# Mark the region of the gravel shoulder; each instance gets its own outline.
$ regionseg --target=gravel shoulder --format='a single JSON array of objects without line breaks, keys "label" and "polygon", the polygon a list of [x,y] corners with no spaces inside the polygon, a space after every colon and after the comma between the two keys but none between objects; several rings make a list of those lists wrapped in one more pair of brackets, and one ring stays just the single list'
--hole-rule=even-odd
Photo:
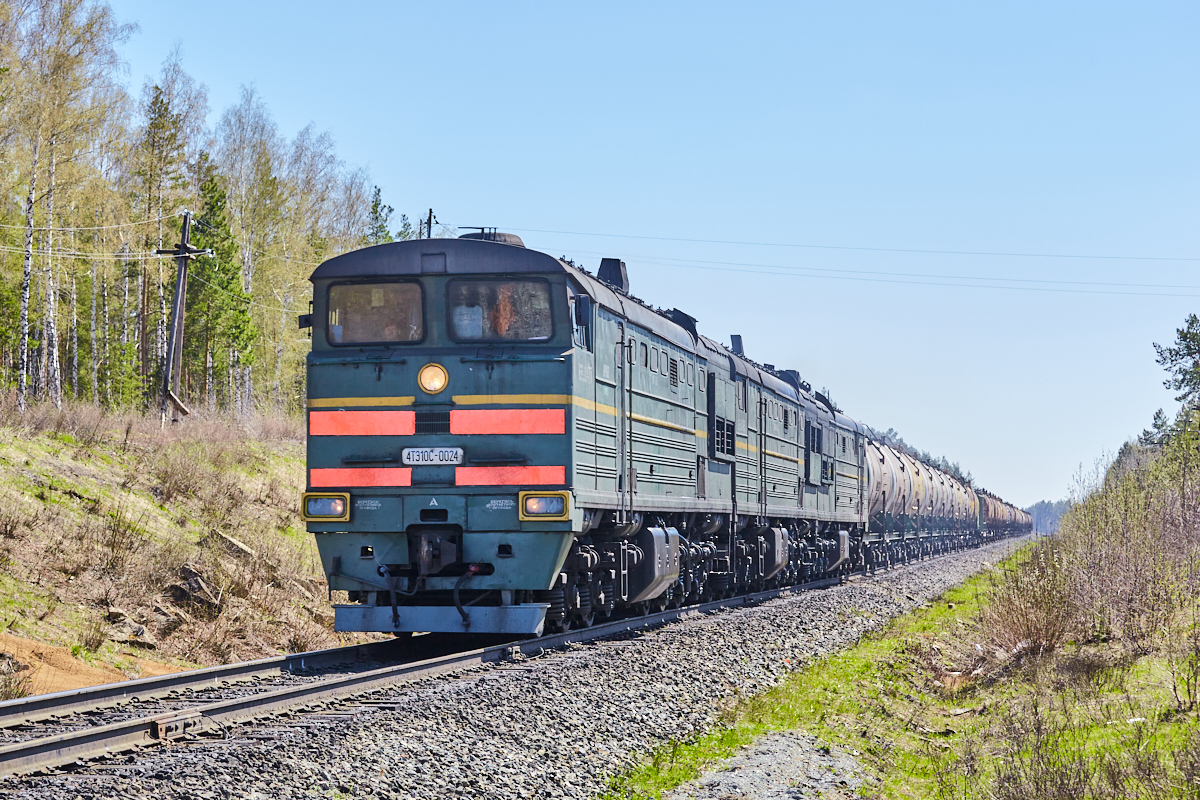
[{"label": "gravel shoulder", "polygon": [[852,798],[863,783],[862,769],[853,755],[835,747],[824,745],[814,737],[794,730],[769,734],[736,754],[705,771],[701,777],[664,795],[664,800],[794,800]]},{"label": "gravel shoulder", "polygon": [[[721,612],[621,638],[555,651],[533,658],[371,692],[340,713],[297,714],[232,729],[224,740],[204,740],[93,763],[74,772],[0,781],[1,795],[19,798],[151,797],[196,799],[338,796],[360,798],[588,798],[607,788],[607,779],[662,743],[711,729],[723,701],[765,690],[786,673],[852,642],[1007,555],[1017,544],[1006,542],[751,607]],[[812,753],[802,738],[768,743],[783,753]]]}]

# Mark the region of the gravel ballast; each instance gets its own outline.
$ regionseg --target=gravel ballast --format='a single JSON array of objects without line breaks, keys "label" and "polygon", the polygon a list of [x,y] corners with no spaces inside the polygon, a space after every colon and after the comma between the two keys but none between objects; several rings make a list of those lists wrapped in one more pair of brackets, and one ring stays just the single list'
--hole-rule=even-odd
[{"label": "gravel ballast", "polygon": [[665,800],[816,800],[854,797],[863,783],[860,765],[852,755],[840,749],[821,744],[816,738],[794,731],[771,733],[709,769],[700,778],[663,795]]},{"label": "gravel ballast", "polygon": [[711,728],[723,700],[766,690],[782,675],[818,657],[848,645],[1010,553],[1017,544],[1005,542],[913,565],[833,587],[705,616],[613,640],[574,646],[533,658],[372,692],[357,698],[359,706],[339,714],[293,715],[236,727],[222,740],[205,739],[94,763],[73,772],[0,781],[0,795],[22,798],[254,798],[344,796],[359,798],[587,798],[607,788],[607,778],[662,743]]}]

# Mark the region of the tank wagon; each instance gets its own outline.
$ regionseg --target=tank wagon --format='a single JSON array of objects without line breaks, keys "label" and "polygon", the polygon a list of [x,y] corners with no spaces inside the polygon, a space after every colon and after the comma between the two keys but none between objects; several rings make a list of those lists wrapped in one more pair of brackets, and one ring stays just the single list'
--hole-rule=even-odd
[{"label": "tank wagon", "polygon": [[308,488],[302,499],[303,517],[316,539],[331,590],[347,591],[348,602],[334,606],[337,630],[536,634],[587,625],[617,613],[637,613],[776,586],[826,579],[956,549],[1029,530],[1029,516],[879,442],[792,371],[756,363],[742,353],[738,336],[731,350],[700,334],[696,320],[679,309],[655,310],[632,296],[624,263],[604,258],[597,275],[525,246],[517,236],[486,231],[454,239],[427,239],[380,245],[331,258],[313,271],[314,309],[300,321],[313,332],[307,364]]}]

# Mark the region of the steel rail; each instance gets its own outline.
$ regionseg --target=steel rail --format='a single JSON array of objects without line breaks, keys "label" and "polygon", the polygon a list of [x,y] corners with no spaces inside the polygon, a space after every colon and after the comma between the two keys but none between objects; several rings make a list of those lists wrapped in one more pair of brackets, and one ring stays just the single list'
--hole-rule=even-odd
[{"label": "steel rail", "polygon": [[[703,615],[723,609],[745,606],[835,585],[874,573],[861,568],[851,574],[637,616],[619,619],[572,631],[498,645],[326,679],[162,714],[103,725],[0,747],[0,777],[47,769],[170,741],[214,726],[218,727],[370,691],[378,687],[513,659],[517,653],[526,656],[574,643],[581,643]],[[255,665],[269,666],[304,659],[307,666],[317,666],[313,658],[332,658],[355,650],[373,652],[380,647],[397,646],[395,642],[381,642],[194,671],[207,674],[202,685],[212,684],[211,674],[225,670],[251,676]],[[944,554],[896,564],[893,568],[911,566],[968,550],[956,550]],[[132,684],[149,684],[159,678],[95,687],[115,691]],[[18,699],[0,706],[15,706],[31,701]],[[70,697],[78,692],[66,692],[44,697]],[[345,663],[344,659],[321,664]],[[189,676],[183,673],[165,678]],[[52,706],[38,706],[48,712]],[[136,696],[125,690],[124,696]]]},{"label": "steel rail", "polygon": [[0,702],[0,728],[7,728],[94,710],[137,699],[145,699],[176,691],[219,687],[222,683],[334,665],[376,660],[389,657],[389,651],[400,646],[396,640],[383,641],[274,657],[107,684]]},{"label": "steel rail", "polygon": [[[226,725],[360,693],[391,684],[512,659],[518,652],[526,656],[565,646],[657,626],[727,608],[751,605],[775,598],[839,584],[843,578],[832,578],[638,616],[623,618],[581,629],[327,679],[153,716],[149,716],[26,741],[0,747],[0,777],[67,765],[81,760],[119,753],[197,733],[204,728]],[[254,664],[268,666],[304,656],[311,667],[313,656],[373,647],[372,644],[229,666],[242,669],[241,675],[253,674],[247,669]],[[144,685],[154,678],[130,682]],[[211,685],[213,677],[206,677],[203,685]],[[56,696],[69,696],[77,693],[67,691]],[[123,696],[137,696],[131,691],[124,691]],[[114,690],[124,684],[112,684]]]}]

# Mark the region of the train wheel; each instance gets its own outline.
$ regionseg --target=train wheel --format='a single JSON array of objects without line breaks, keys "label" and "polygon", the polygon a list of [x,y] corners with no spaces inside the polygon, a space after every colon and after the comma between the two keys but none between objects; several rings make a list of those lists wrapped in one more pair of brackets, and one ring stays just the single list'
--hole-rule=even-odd
[{"label": "train wheel", "polygon": [[594,600],[593,604],[596,614],[600,619],[605,620],[610,619],[613,615],[615,607],[615,587],[613,581],[605,581],[600,584],[600,592]]},{"label": "train wheel", "polygon": [[544,634],[549,635],[564,633],[569,629],[570,623],[567,616],[565,592],[560,586],[550,590],[538,591],[535,595],[535,601],[548,603],[550,607],[547,610],[544,627]]},{"label": "train wheel", "polygon": [[572,616],[576,628],[585,628],[593,625],[595,614],[589,585],[585,584],[578,585],[577,604],[577,609]]}]

